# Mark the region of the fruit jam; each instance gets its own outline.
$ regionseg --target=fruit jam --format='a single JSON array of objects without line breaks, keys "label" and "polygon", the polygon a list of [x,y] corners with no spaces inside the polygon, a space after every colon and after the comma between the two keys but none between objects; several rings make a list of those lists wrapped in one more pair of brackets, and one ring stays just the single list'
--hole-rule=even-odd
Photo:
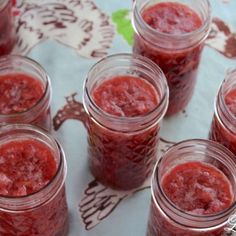
[{"label": "fruit jam", "polygon": [[[134,5],[134,25],[136,33],[134,39],[134,43],[133,52],[147,57],[160,66],[166,76],[170,92],[169,105],[167,115],[172,115],[184,109],[192,97],[196,81],[199,64],[203,47],[203,40],[207,37],[209,29],[210,23],[203,20],[199,14],[186,5],[176,2],[161,2],[147,7],[139,6],[142,1],[140,0]],[[206,16],[206,21],[211,21],[208,16]],[[194,5],[199,4],[195,1]],[[207,2],[203,0],[198,2]]]},{"label": "fruit jam", "polygon": [[219,144],[206,140],[190,140],[177,144],[167,151],[157,165],[152,181],[152,197],[147,235],[152,236],[221,236],[225,235],[225,229],[227,226],[229,217],[235,213],[235,189],[236,185],[235,178],[236,163],[232,158],[234,154]]},{"label": "fruit jam", "polygon": [[14,126],[5,126],[3,130],[7,130],[6,137],[1,132],[0,155],[0,236],[36,236],[40,235],[49,236],[66,236],[68,228],[68,221],[67,223],[68,212],[65,193],[64,178],[64,172],[65,164],[63,159],[59,160],[57,150],[55,150],[44,142],[49,140],[39,140],[40,136],[32,127],[28,128],[25,126]]},{"label": "fruit jam", "polygon": [[0,58],[0,67],[1,71],[0,76],[0,124],[15,123],[22,123],[35,125],[45,129],[46,130],[51,130],[50,102],[51,100],[51,91],[50,82],[48,77],[41,66],[34,61],[28,58],[19,56],[8,56]]},{"label": "fruit jam", "polygon": [[[113,72],[119,75],[113,75],[109,71],[107,76],[100,75],[98,71],[96,80],[91,74],[88,78],[94,81],[91,85],[87,79],[85,89],[84,105],[89,115],[88,124],[88,154],[91,171],[95,178],[105,185],[117,189],[126,190],[138,187],[143,184],[147,177],[149,176],[156,158],[156,153],[160,124],[160,120],[163,116],[167,107],[167,101],[168,92],[167,85],[163,79],[163,75],[159,69],[152,75],[156,77],[156,81],[141,75],[137,76],[129,73],[120,74],[120,72]],[[109,57],[98,63],[104,64],[108,60],[107,70],[109,70],[109,61],[113,63],[124,57],[124,63],[128,65],[127,61],[134,60],[133,63],[143,63],[144,69],[146,65],[146,59],[134,58],[130,55],[124,54]],[[148,66],[155,69],[156,65],[152,65],[147,64],[147,70],[149,70]]]}]

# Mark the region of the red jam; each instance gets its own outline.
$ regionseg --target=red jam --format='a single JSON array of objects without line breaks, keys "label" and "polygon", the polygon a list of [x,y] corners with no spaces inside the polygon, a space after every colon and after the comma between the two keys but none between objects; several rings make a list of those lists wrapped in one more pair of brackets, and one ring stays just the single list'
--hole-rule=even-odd
[{"label": "red jam", "polygon": [[44,91],[43,84],[39,81],[28,75],[24,74],[8,74],[4,75],[0,75],[0,114],[13,114],[26,111],[32,107],[42,98]]},{"label": "red jam", "polygon": [[[35,193],[43,189],[55,176],[58,168],[58,164],[51,149],[45,144],[35,139],[29,140],[22,140],[16,140],[1,144],[0,149],[0,198],[7,196],[13,197],[17,200],[18,197],[26,197],[30,194],[33,199]],[[37,236],[41,235],[46,236],[66,236],[67,228],[67,208],[65,192],[64,186],[53,199],[28,211],[11,212],[5,211],[0,209],[0,236]]]},{"label": "red jam", "polygon": [[[129,132],[125,133],[111,130],[99,125],[91,119],[89,120],[88,133],[90,166],[93,174],[100,182],[113,188],[126,190],[140,186],[145,180],[150,173],[155,158],[156,148],[158,137],[159,125],[137,132]],[[92,93],[93,99],[97,106],[107,113],[114,116],[121,117],[135,117],[142,116],[154,110],[159,105],[159,97],[154,87],[143,79],[132,76],[118,76],[101,83]]]},{"label": "red jam", "polygon": [[[12,51],[15,41],[15,35],[14,37],[15,32],[13,20],[12,9],[12,5],[11,0],[5,0],[0,2],[0,45],[0,56],[8,54]],[[5,1],[6,3],[6,1],[9,3],[4,4],[3,2]],[[3,6],[2,8],[1,6],[2,4]]]},{"label": "red jam", "polygon": [[219,170],[213,166],[208,164],[204,164],[199,162],[191,162],[187,163],[181,164],[175,167],[168,173],[163,177],[162,183],[162,187],[167,197],[179,208],[189,213],[193,214],[204,215],[217,213],[223,210],[228,208],[233,203],[234,197],[232,191],[232,187],[229,181],[225,175]]},{"label": "red jam", "polygon": [[133,117],[142,115],[146,114],[155,109],[158,104],[158,100],[157,93],[151,84],[139,78],[128,76],[118,76],[114,78],[104,82],[98,87],[93,91],[93,98],[95,103],[104,111],[112,115],[118,116],[129,117]]},{"label": "red jam", "polygon": [[171,34],[179,34],[188,33],[196,30],[201,27],[202,23],[200,18],[197,13],[185,5],[175,2],[169,3],[171,2],[165,3],[163,2],[150,7],[144,11],[142,15],[145,22],[154,29],[160,32]]},{"label": "red jam", "polygon": [[[236,134],[234,133],[223,125],[222,124],[215,115],[212,122],[210,133],[209,136],[210,139],[218,142],[222,144],[232,151],[236,156]],[[232,114],[236,119],[236,89],[232,89],[226,94],[224,98],[225,104],[227,107],[227,108]]]},{"label": "red jam", "polygon": [[[168,82],[170,93],[169,107],[166,115],[171,115],[176,113],[183,109],[188,103],[192,96],[196,80],[198,65],[199,65],[203,44],[199,44],[193,47],[188,47],[186,42],[186,49],[176,50],[174,47],[176,42],[170,42],[174,49],[165,49],[165,45],[155,46],[151,45],[151,43],[145,40],[145,35],[140,38],[137,34],[135,38],[134,51],[135,53],[140,54],[152,60],[157,64],[158,64],[165,74]],[[200,28],[203,24],[201,19],[197,13],[186,5],[174,2],[162,2],[154,5],[144,10],[142,14],[143,19],[147,24],[158,32],[173,35],[180,35],[193,32]]]},{"label": "red jam", "polygon": [[21,141],[14,141],[4,144],[0,148],[0,194],[10,196],[23,196],[31,194],[38,191],[44,187],[52,179],[56,172],[57,168],[57,164],[54,159],[52,151],[44,144],[38,141],[34,140],[23,140]]},{"label": "red jam", "polygon": [[[9,74],[4,74],[0,75],[0,115],[16,115],[28,111],[32,108],[43,98],[45,89],[43,83],[37,79],[36,79],[31,76],[26,74],[16,73],[11,73]],[[43,127],[48,127],[48,121],[50,114],[49,107],[47,110],[43,110],[31,123]],[[22,123],[21,120],[14,122]],[[7,119],[5,123],[8,123]]]},{"label": "red jam", "polygon": [[[231,184],[225,174],[215,167],[213,165],[199,162],[190,162],[188,163],[180,164],[176,166],[163,176],[161,183],[162,189],[166,196],[176,207],[185,212],[197,216],[209,216],[223,211],[231,206],[234,200],[234,195]],[[178,223],[173,219],[165,218],[155,204],[152,200],[151,207],[151,211],[147,236],[177,236],[175,235],[184,236],[220,236],[224,235],[224,228],[220,228],[212,230],[201,231],[195,231],[191,228]],[[155,195],[159,195],[156,191]]]}]

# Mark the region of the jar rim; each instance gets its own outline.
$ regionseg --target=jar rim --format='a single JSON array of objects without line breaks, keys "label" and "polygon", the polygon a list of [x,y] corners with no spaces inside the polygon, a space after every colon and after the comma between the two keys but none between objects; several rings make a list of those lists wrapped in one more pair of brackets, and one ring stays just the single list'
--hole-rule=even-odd
[{"label": "jar rim", "polygon": [[[142,0],[135,0],[134,4],[133,5],[133,11],[132,24],[135,31],[138,35],[146,39],[146,37],[141,35],[140,34],[138,29],[139,25],[139,21],[142,26],[143,27],[139,26],[143,29],[145,28],[147,32],[146,33],[150,35],[154,35],[159,38],[163,40],[174,40],[178,42],[185,42],[189,41],[189,38],[195,38],[196,35],[200,35],[205,32],[205,33],[198,42],[198,43],[204,41],[207,37],[210,31],[210,27],[212,19],[212,8],[209,0],[202,0],[206,3],[207,11],[207,15],[203,22],[203,24],[198,28],[193,31],[179,34],[171,34],[163,32],[161,32],[153,28],[148,24],[144,21],[142,15],[140,11],[145,7],[143,5],[140,10],[139,8],[138,10],[138,1],[144,1]],[[147,41],[155,46],[155,42],[149,40]],[[146,4],[151,0],[146,0],[145,4]],[[186,48],[189,47],[185,45]],[[180,3],[183,4],[185,3]]]},{"label": "jar rim", "polygon": [[[93,65],[90,70],[85,80],[83,88],[84,93],[83,97],[83,101],[84,107],[87,113],[90,114],[92,113],[89,110],[85,100],[87,99],[93,108],[96,114],[100,114],[106,119],[112,122],[117,123],[124,124],[128,122],[131,124],[136,124],[143,120],[143,119],[148,117],[153,116],[153,113],[161,113],[158,119],[154,119],[158,116],[152,118],[154,124],[158,123],[164,116],[166,112],[168,107],[168,103],[169,91],[166,79],[164,74],[160,67],[153,62],[149,59],[140,55],[135,54],[123,53],[118,54],[113,54],[103,58]],[[88,90],[87,85],[89,81],[90,76],[92,72],[96,70],[99,65],[108,63],[106,62],[110,60],[116,61],[120,59],[127,60],[127,61],[136,60],[136,62],[140,62],[146,65],[148,65],[151,70],[156,73],[156,76],[160,78],[160,82],[163,86],[164,93],[156,106],[153,110],[141,115],[133,117],[127,117],[117,116],[110,114],[106,112],[97,105],[92,98]],[[105,125],[101,124],[95,117],[95,121],[100,125],[103,126]]]},{"label": "jar rim", "polygon": [[[31,107],[25,111],[17,112],[18,113],[2,114],[0,112],[0,119],[4,120],[5,119],[10,119],[19,118],[19,117],[23,119],[28,117],[28,114],[34,112],[32,111],[36,111],[36,115],[33,115],[36,117],[41,111],[42,110],[38,109],[45,99],[49,96],[49,100],[51,100],[51,84],[50,79],[44,68],[37,62],[34,60],[28,57],[19,55],[8,55],[0,57],[0,64],[11,60],[15,60],[20,62],[27,63],[33,69],[37,68],[40,74],[40,77],[44,79],[45,81],[45,87],[42,95],[38,101]],[[0,75],[3,74],[5,69],[2,70],[0,66]],[[21,73],[27,75],[27,72],[22,71]],[[6,73],[11,75],[11,72]]]},{"label": "jar rim", "polygon": [[[38,134],[42,137],[44,137],[50,139],[53,143],[53,144],[57,149],[59,160],[57,167],[57,169],[53,177],[48,182],[48,183],[38,190],[29,194],[21,196],[12,196],[4,195],[0,194],[0,200],[4,200],[8,201],[14,205],[14,203],[19,203],[22,208],[22,206],[21,202],[26,202],[24,201],[29,200],[27,203],[27,207],[24,207],[24,211],[29,210],[33,208],[38,207],[44,204],[59,192],[65,181],[66,176],[67,172],[67,168],[64,151],[63,150],[61,146],[58,142],[50,133],[39,127],[27,124],[10,124],[4,126],[0,128],[0,134],[11,132],[12,130],[22,132],[28,131],[33,133],[34,134]],[[62,170],[63,170],[64,174],[63,178],[60,185],[56,191],[54,193],[50,193],[50,196],[46,197],[46,195],[43,201],[39,203],[32,199],[30,198],[38,196],[43,191],[48,190],[50,186],[56,182]],[[0,203],[0,208],[1,210],[10,211],[21,211],[23,210],[11,209],[5,208],[1,206],[1,201]],[[40,141],[38,142],[42,142],[44,141]],[[30,205],[32,202],[32,206]]]},{"label": "jar rim", "polygon": [[[221,211],[214,214],[201,215],[189,213],[180,208],[169,199],[164,192],[160,183],[160,177],[158,173],[159,168],[162,162],[166,155],[170,152],[176,151],[176,148],[181,148],[197,144],[203,147],[208,145],[215,150],[222,151],[228,158],[224,158],[229,164],[233,165],[236,171],[236,162],[234,154],[224,146],[216,142],[211,140],[201,139],[189,139],[176,143],[168,149],[165,153],[155,165],[152,175],[151,180],[151,195],[156,207],[160,208],[164,213],[167,217],[171,217],[165,212],[157,201],[154,189],[157,185],[158,190],[163,198],[167,206],[173,211],[175,215],[187,220],[195,222],[203,222],[210,221],[219,220],[231,213],[236,209],[236,200],[227,208]],[[176,222],[186,227],[187,225],[181,222],[181,220]],[[195,227],[196,230],[199,230],[205,227]],[[213,225],[212,228],[217,225]],[[224,223],[226,222],[222,222],[222,224]]]}]

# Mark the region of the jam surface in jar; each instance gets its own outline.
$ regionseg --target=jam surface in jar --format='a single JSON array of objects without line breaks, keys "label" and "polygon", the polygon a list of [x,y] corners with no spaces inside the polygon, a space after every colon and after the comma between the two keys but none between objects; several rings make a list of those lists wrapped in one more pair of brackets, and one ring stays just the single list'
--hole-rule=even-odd
[{"label": "jam surface in jar", "polygon": [[[223,172],[211,164],[195,161],[194,162],[190,162],[179,164],[169,170],[161,179],[161,186],[166,198],[170,200],[179,210],[191,215],[192,216],[211,216],[215,214],[219,214],[233,205],[235,197],[233,191],[232,184]],[[147,236],[186,236],[184,235],[193,236],[221,236],[225,235],[224,227],[219,227],[214,229],[205,227],[203,231],[204,223],[205,222],[195,219],[195,227],[203,230],[199,231],[192,230],[192,227],[188,226],[186,222],[182,225],[184,218],[180,218],[175,222],[176,218],[172,218],[164,217],[160,210],[156,207],[156,203],[152,200],[151,205],[151,209],[148,228]],[[154,193],[157,197],[158,193],[154,191]],[[207,218],[204,220],[207,222]],[[230,215],[226,218],[228,219]]]},{"label": "jam surface in jar", "polygon": [[23,140],[21,141],[12,141],[1,146],[0,147],[0,194],[8,196],[25,196],[33,193],[38,191],[44,187],[53,177],[56,173],[57,168],[57,164],[55,160],[52,152],[45,145],[38,141],[34,140]]},{"label": "jam surface in jar", "polygon": [[181,164],[175,167],[166,174],[163,178],[162,183],[162,187],[167,197],[179,208],[187,212],[192,214],[205,215],[210,214],[217,213],[229,207],[233,203],[234,197],[231,184],[225,175],[219,170],[215,167],[211,165],[199,162],[189,162],[187,163]]},{"label": "jam surface in jar", "polygon": [[[90,167],[93,174],[100,182],[113,188],[126,190],[140,186],[145,180],[150,173],[155,159],[156,149],[158,138],[159,124],[154,126],[137,132],[120,132],[115,130],[111,130],[99,125],[90,119],[89,122],[88,134]],[[152,84],[140,78],[133,76],[124,75],[122,76],[117,76],[103,82],[92,91],[92,97],[96,105],[109,115],[125,118],[133,118],[145,115],[153,111],[159,105],[159,98],[156,90]]]},{"label": "jam surface in jar", "polygon": [[158,104],[158,96],[156,91],[153,86],[149,83],[142,79],[130,76],[118,76],[104,82],[98,87],[93,91],[93,98],[95,103],[104,111],[112,115],[118,116],[129,117],[133,117],[142,115],[152,111]]},{"label": "jam surface in jar", "polygon": [[166,42],[168,48],[160,43],[156,44],[151,40],[149,41],[148,36],[145,32],[141,32],[135,35],[133,51],[150,59],[158,65],[162,69],[166,76],[170,92],[169,105],[167,115],[172,115],[184,109],[192,97],[196,81],[198,67],[200,62],[201,54],[203,47],[203,43],[198,43],[193,46],[187,46],[191,40],[188,41],[182,49],[176,48],[174,38],[171,42],[171,36],[179,36],[193,33],[202,27],[203,22],[199,15],[196,12],[186,5],[175,2],[162,2],[146,8],[140,13],[144,22],[148,25],[144,27],[150,27],[156,31],[156,38],[158,38],[158,33],[162,34],[166,34]]},{"label": "jam surface in jar", "polygon": [[12,7],[12,1],[10,0],[3,0],[1,1],[0,2],[0,47],[0,56],[2,56],[10,53],[12,50],[15,43],[15,32],[13,20]]},{"label": "jam surface in jar", "polygon": [[[23,73],[10,73],[6,74],[0,74],[0,115],[6,115],[1,118],[2,122],[9,123],[7,115],[11,116],[12,115],[16,116],[14,123],[29,123],[43,128],[49,131],[51,122],[50,119],[50,106],[39,108],[42,110],[37,110],[37,115],[35,115],[32,109],[42,100],[45,95],[45,85],[39,80],[30,75]],[[23,121],[20,115],[25,112],[29,112],[27,116],[27,121]]]},{"label": "jam surface in jar", "polygon": [[188,33],[196,30],[201,27],[202,21],[196,12],[187,6],[176,2],[162,2],[164,3],[159,3],[144,10],[142,16],[145,22],[154,29],[160,32],[171,34],[179,34]]},{"label": "jam surface in jar", "polygon": [[0,114],[12,114],[26,111],[32,107],[42,98],[44,91],[43,84],[39,81],[28,75],[24,74],[8,74],[4,75],[0,75]]},{"label": "jam surface in jar", "polygon": [[[1,144],[0,149],[0,198],[9,197],[17,199],[22,199],[29,196],[33,197],[45,188],[53,179],[56,174],[60,164],[55,160],[53,151],[45,144],[35,139],[23,139],[21,140],[14,140]],[[36,236],[40,235],[49,236],[66,236],[68,228],[67,216],[67,206],[65,193],[65,189],[63,186],[54,198],[40,205],[24,211],[18,211],[10,212],[0,209],[0,235],[3,236]],[[44,197],[42,194],[40,198]],[[34,199],[38,201],[39,199]]]}]

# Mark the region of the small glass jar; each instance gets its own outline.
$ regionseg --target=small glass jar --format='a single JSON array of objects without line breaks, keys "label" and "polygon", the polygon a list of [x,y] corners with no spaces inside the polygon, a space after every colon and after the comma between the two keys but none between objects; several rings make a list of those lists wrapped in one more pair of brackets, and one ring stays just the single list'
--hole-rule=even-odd
[{"label": "small glass jar", "polygon": [[0,56],[2,56],[10,53],[12,50],[14,46],[15,42],[15,35],[14,20],[12,10],[12,1],[10,0],[0,0],[0,45]]},{"label": "small glass jar", "polygon": [[52,130],[51,129],[51,115],[50,110],[51,96],[52,92],[51,89],[51,85],[49,77],[43,68],[35,61],[29,58],[21,56],[10,55],[4,56],[0,58],[0,75],[17,74],[22,74],[27,76],[31,76],[34,79],[38,81],[42,84],[44,91],[42,97],[29,109],[25,111],[11,114],[0,114],[0,124],[2,125],[10,123],[22,123],[35,125],[40,127],[48,131]]},{"label": "small glass jar", "polygon": [[225,102],[225,98],[228,93],[233,90],[236,90],[236,69],[229,71],[225,79],[220,86],[218,93],[215,100],[215,110],[210,130],[209,135],[209,139],[216,141],[220,143],[229,149],[236,155],[236,115],[233,114],[229,109]]},{"label": "small glass jar", "polygon": [[11,142],[25,140],[30,141],[36,140],[43,143],[53,153],[57,166],[56,174],[45,186],[38,191],[25,196],[10,196],[0,195],[0,235],[14,236],[19,235],[36,236],[40,235],[47,236],[66,236],[68,231],[68,211],[65,190],[65,181],[67,169],[65,157],[64,153],[61,147],[54,138],[42,130],[30,125],[8,125],[0,128],[0,145]]},{"label": "small glass jar", "polygon": [[[165,114],[168,104],[168,86],[164,75],[157,65],[148,59],[141,56],[128,54],[119,54],[106,57],[93,66],[89,72],[86,80],[84,86],[83,104],[88,116],[88,154],[91,172],[101,183],[112,188],[125,190],[135,188],[141,185],[149,175],[156,159],[156,151],[161,120]],[[106,113],[93,102],[92,94],[96,86],[116,76],[125,76],[129,75],[141,78],[151,84],[156,91],[160,101],[154,110],[144,115],[132,117],[116,116]]]},{"label": "small glass jar", "polygon": [[[227,223],[231,215],[235,214],[236,206],[236,161],[233,154],[223,146],[213,141],[196,139],[194,140],[187,140],[174,145],[163,155],[156,165],[152,178],[151,187],[152,197],[147,234],[149,236],[198,236],[223,236],[226,232]],[[233,202],[229,208],[215,214],[203,215],[190,214],[179,208],[170,200],[164,192],[162,184],[163,177],[170,169],[183,163],[188,163],[191,162],[199,162],[212,165],[223,173],[231,184],[232,190]]]},{"label": "small glass jar", "polygon": [[[196,81],[198,69],[201,57],[202,50],[204,45],[204,41],[207,37],[209,33],[211,22],[210,4],[208,0],[187,0],[183,2],[197,13],[198,13],[203,22],[200,28],[192,32],[179,34],[172,34],[159,32],[148,25],[144,20],[142,16],[143,12],[151,6],[161,2],[172,3],[168,0],[161,1],[149,0],[138,0],[134,2],[133,15],[133,26],[135,30],[133,52],[147,57],[160,66],[166,76],[170,92],[169,105],[167,115],[172,115],[184,109],[192,97]],[[178,0],[174,1],[175,2],[181,3],[184,1]]]}]

